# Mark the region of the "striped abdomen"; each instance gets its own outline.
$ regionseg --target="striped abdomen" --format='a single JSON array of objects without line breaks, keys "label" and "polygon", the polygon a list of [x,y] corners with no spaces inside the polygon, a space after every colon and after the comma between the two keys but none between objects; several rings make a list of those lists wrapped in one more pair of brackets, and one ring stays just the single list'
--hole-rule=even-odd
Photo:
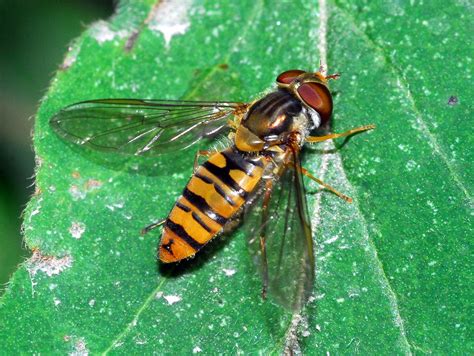
[{"label": "striped abdomen", "polygon": [[182,194],[171,211],[165,223],[159,250],[160,260],[164,262],[174,262],[192,256],[220,231],[226,223],[232,219],[246,201],[247,197],[254,189],[262,177],[263,171],[267,161],[262,157],[246,157],[234,148],[229,148],[223,151],[213,154],[203,165],[199,167],[188,183]]}]

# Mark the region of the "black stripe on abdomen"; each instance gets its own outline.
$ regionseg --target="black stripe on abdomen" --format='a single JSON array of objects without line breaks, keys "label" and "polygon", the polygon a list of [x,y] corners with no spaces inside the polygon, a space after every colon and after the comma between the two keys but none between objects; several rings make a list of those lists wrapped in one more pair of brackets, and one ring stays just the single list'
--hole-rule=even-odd
[{"label": "black stripe on abdomen", "polygon": [[207,184],[212,184],[216,192],[223,198],[232,206],[236,206],[236,204],[232,199],[232,198],[228,196],[224,190],[218,183],[214,181],[210,178],[204,176],[198,172],[196,172],[194,176],[198,178]]},{"label": "black stripe on abdomen", "polygon": [[202,227],[208,232],[212,233],[213,231],[199,216],[198,214],[189,207],[183,204],[178,200],[176,203],[176,206],[186,212],[191,212],[192,218]]},{"label": "black stripe on abdomen", "polygon": [[166,220],[165,226],[178,236],[196,251],[200,249],[203,245],[190,236],[182,226],[176,223],[169,219]]},{"label": "black stripe on abdomen", "polygon": [[[230,170],[229,166],[222,167],[222,168],[215,165],[208,161],[206,161],[203,165],[204,168],[208,170],[208,171],[219,179],[226,185],[237,193],[245,200],[249,194],[230,176]],[[239,167],[238,169],[242,171]]]},{"label": "black stripe on abdomen", "polygon": [[253,171],[256,164],[245,159],[245,158],[242,154],[232,150],[226,150],[221,152],[221,154],[226,160],[226,166],[223,168],[227,168],[229,170],[233,170],[237,169],[252,177],[253,175],[252,171]]},{"label": "black stripe on abdomen", "polygon": [[183,197],[186,199],[200,211],[213,220],[222,226],[226,223],[228,219],[215,212],[208,204],[204,198],[196,194],[191,191],[186,187],[183,192]]},{"label": "black stripe on abdomen", "polygon": [[185,205],[183,205],[179,200],[176,202],[176,206],[180,208],[182,210],[186,212],[190,212],[193,210]]}]

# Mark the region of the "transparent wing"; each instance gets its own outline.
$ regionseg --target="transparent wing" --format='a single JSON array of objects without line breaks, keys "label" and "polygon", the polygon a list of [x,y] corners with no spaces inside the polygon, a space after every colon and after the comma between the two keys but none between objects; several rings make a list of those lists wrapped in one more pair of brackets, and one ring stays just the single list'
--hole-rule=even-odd
[{"label": "transparent wing", "polygon": [[104,151],[115,151],[123,153],[136,155],[145,154],[157,154],[169,152],[188,147],[202,138],[218,134],[229,128],[228,119],[233,114],[246,111],[247,105],[242,103],[224,102],[147,100],[131,99],[102,99],[80,102],[67,107],[58,112],[50,121],[51,126],[62,137],[71,142]]},{"label": "transparent wing", "polygon": [[[244,225],[249,234],[250,248],[261,271],[264,282],[268,279],[268,294],[280,304],[294,311],[299,311],[307,299],[313,288],[315,267],[312,236],[301,171],[293,167],[300,167],[298,152],[290,148],[287,153],[289,159],[287,164],[281,167],[280,176],[278,180],[271,179],[266,182],[268,185],[252,205],[250,211],[244,214]],[[266,263],[262,252],[261,245],[262,237],[265,241],[266,249]]]}]

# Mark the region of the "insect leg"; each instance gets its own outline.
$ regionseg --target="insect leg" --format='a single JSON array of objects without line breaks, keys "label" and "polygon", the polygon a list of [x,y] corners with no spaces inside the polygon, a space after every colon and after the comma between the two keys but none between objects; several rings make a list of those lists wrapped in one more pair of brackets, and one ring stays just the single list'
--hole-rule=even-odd
[{"label": "insect leg", "polygon": [[340,74],[338,73],[334,73],[336,74],[333,74],[326,76],[325,77],[326,80],[331,79],[335,80],[339,78],[340,76]]},{"label": "insect leg", "polygon": [[268,215],[268,209],[272,191],[273,184],[273,180],[267,180],[264,194],[263,199],[262,226],[262,230],[260,236],[260,244],[262,263],[262,277],[263,281],[262,290],[262,298],[266,300],[266,296],[269,282],[268,265],[266,247],[266,230]]},{"label": "insect leg", "polygon": [[158,221],[147,226],[141,230],[141,234],[143,235],[156,228],[164,224],[166,220],[167,219],[163,219],[159,221]]},{"label": "insect leg", "polygon": [[320,65],[318,70],[317,75],[321,77],[325,80],[331,79],[335,80],[339,78],[341,74],[337,73],[330,75],[325,75],[325,74],[327,70],[327,66],[323,64],[321,60],[320,61]]},{"label": "insect leg", "polygon": [[348,203],[352,203],[353,199],[349,197],[342,193],[338,191],[334,188],[312,175],[309,171],[302,167],[300,167],[302,174],[303,174],[317,183],[335,194],[342,199],[348,202]]},{"label": "insect leg", "polygon": [[364,126],[352,129],[342,133],[335,133],[323,136],[308,136],[306,139],[307,142],[312,143],[322,142],[327,140],[341,137],[345,137],[353,135],[353,134],[373,129],[375,128],[375,125],[366,125]]}]

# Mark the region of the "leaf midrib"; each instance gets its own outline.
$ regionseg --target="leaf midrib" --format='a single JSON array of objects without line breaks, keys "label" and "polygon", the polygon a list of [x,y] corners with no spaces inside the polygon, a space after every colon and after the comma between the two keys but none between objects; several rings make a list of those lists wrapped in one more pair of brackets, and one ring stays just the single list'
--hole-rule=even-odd
[{"label": "leaf midrib", "polygon": [[[408,355],[412,355],[411,346],[407,336],[403,320],[400,314],[397,295],[395,291],[392,287],[384,269],[383,264],[379,257],[374,241],[370,238],[367,221],[360,207],[359,202],[358,193],[355,188],[348,179],[344,169],[339,151],[336,151],[334,155],[338,163],[336,169],[340,168],[340,177],[345,181],[349,192],[353,192],[353,202],[356,212],[360,218],[363,236],[363,241],[367,241],[367,246],[371,251],[372,256],[374,257],[375,269],[382,279],[376,278],[382,284],[382,290],[385,283],[388,292],[383,294],[388,298],[392,314],[396,320],[394,321],[400,332],[401,340],[405,347]],[[326,16],[320,16],[320,20],[326,22],[320,24],[320,31],[323,36],[327,36],[329,15],[327,17],[327,4],[326,0],[319,0],[319,8],[324,10]],[[377,51],[375,43],[359,29],[356,26],[355,22],[351,18],[351,23],[364,40],[369,43],[370,47]],[[321,199],[316,199],[313,207],[313,211],[316,215],[312,217],[312,221],[319,220],[318,216],[320,212]],[[327,162],[328,156],[322,156],[320,175],[323,179],[328,167]],[[330,151],[335,149],[333,140],[325,142],[325,151]],[[320,53],[320,57],[324,60],[329,48],[324,48],[320,45],[318,49]],[[327,37],[318,41],[328,45]],[[342,11],[335,2],[332,2],[335,8]],[[389,65],[393,68],[390,61],[386,61]]]}]

